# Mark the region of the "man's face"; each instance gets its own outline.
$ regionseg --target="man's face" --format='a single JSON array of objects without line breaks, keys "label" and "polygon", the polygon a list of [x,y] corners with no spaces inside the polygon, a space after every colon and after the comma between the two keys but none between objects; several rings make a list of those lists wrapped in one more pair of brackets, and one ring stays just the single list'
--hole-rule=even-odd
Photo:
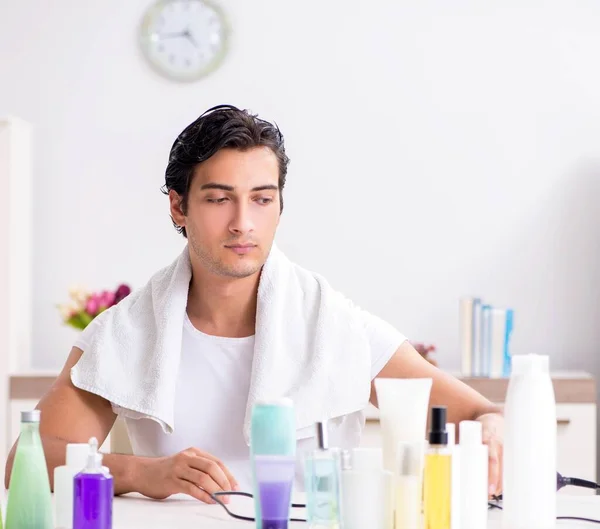
[{"label": "man's face", "polygon": [[174,191],[170,191],[171,213],[175,221],[186,229],[190,247],[201,265],[213,273],[229,277],[241,278],[257,273],[264,263],[271,248],[280,217],[279,170],[276,155],[268,147],[259,147],[248,150],[222,149],[209,159],[196,167],[188,195],[187,211],[184,216],[179,206],[179,197]]}]

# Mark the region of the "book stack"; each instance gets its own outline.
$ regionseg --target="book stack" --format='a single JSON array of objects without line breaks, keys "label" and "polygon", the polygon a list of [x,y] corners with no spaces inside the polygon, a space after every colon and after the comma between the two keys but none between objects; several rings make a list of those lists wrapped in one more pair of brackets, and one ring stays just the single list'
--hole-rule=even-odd
[{"label": "book stack", "polygon": [[513,329],[514,313],[513,309],[498,308],[484,303],[480,298],[472,297],[465,297],[459,301],[459,334],[461,354],[461,370],[463,376],[500,378],[510,376],[511,362],[510,342]]}]

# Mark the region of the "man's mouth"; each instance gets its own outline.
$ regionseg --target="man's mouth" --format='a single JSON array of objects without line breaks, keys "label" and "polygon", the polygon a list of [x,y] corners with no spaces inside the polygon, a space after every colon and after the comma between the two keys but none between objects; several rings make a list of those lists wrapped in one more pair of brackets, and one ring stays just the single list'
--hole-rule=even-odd
[{"label": "man's mouth", "polygon": [[226,245],[226,247],[234,252],[239,255],[244,255],[252,251],[257,246],[254,244],[233,244],[231,245]]}]

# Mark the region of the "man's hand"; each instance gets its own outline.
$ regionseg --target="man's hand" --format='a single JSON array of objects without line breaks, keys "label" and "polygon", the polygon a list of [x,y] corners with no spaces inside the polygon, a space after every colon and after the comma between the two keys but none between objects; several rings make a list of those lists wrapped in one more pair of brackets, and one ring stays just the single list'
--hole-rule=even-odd
[{"label": "man's hand", "polygon": [[497,496],[502,493],[503,479],[502,471],[503,457],[504,417],[498,413],[487,413],[476,419],[482,423],[482,431],[483,443],[488,446],[489,456],[488,478],[489,490],[489,496],[495,495]]},{"label": "man's hand", "polygon": [[[138,490],[141,494],[154,499],[164,499],[171,495],[178,493],[184,493],[206,503],[215,503],[210,496],[213,492],[238,490],[238,483],[223,463],[217,458],[196,448],[190,448],[173,456],[153,459],[145,459],[141,464],[141,477]],[[227,502],[227,496],[222,501]]]}]

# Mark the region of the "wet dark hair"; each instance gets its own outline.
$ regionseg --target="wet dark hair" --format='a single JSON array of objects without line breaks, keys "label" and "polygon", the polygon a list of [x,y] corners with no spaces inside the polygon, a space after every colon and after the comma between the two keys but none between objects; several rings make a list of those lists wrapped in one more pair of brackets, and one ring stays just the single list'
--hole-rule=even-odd
[{"label": "wet dark hair", "polygon": [[[187,209],[188,195],[195,168],[199,164],[207,160],[223,148],[246,150],[257,147],[269,147],[276,157],[279,167],[279,187],[281,210],[283,210],[283,199],[282,192],[285,184],[289,159],[285,153],[284,139],[277,125],[261,119],[247,110],[242,110],[230,105],[221,105],[210,108],[182,131],[172,146],[165,174],[165,184],[161,189],[165,195],[172,189],[181,197],[181,208],[185,215]],[[171,218],[177,231],[187,237],[185,228],[177,225]]]}]

